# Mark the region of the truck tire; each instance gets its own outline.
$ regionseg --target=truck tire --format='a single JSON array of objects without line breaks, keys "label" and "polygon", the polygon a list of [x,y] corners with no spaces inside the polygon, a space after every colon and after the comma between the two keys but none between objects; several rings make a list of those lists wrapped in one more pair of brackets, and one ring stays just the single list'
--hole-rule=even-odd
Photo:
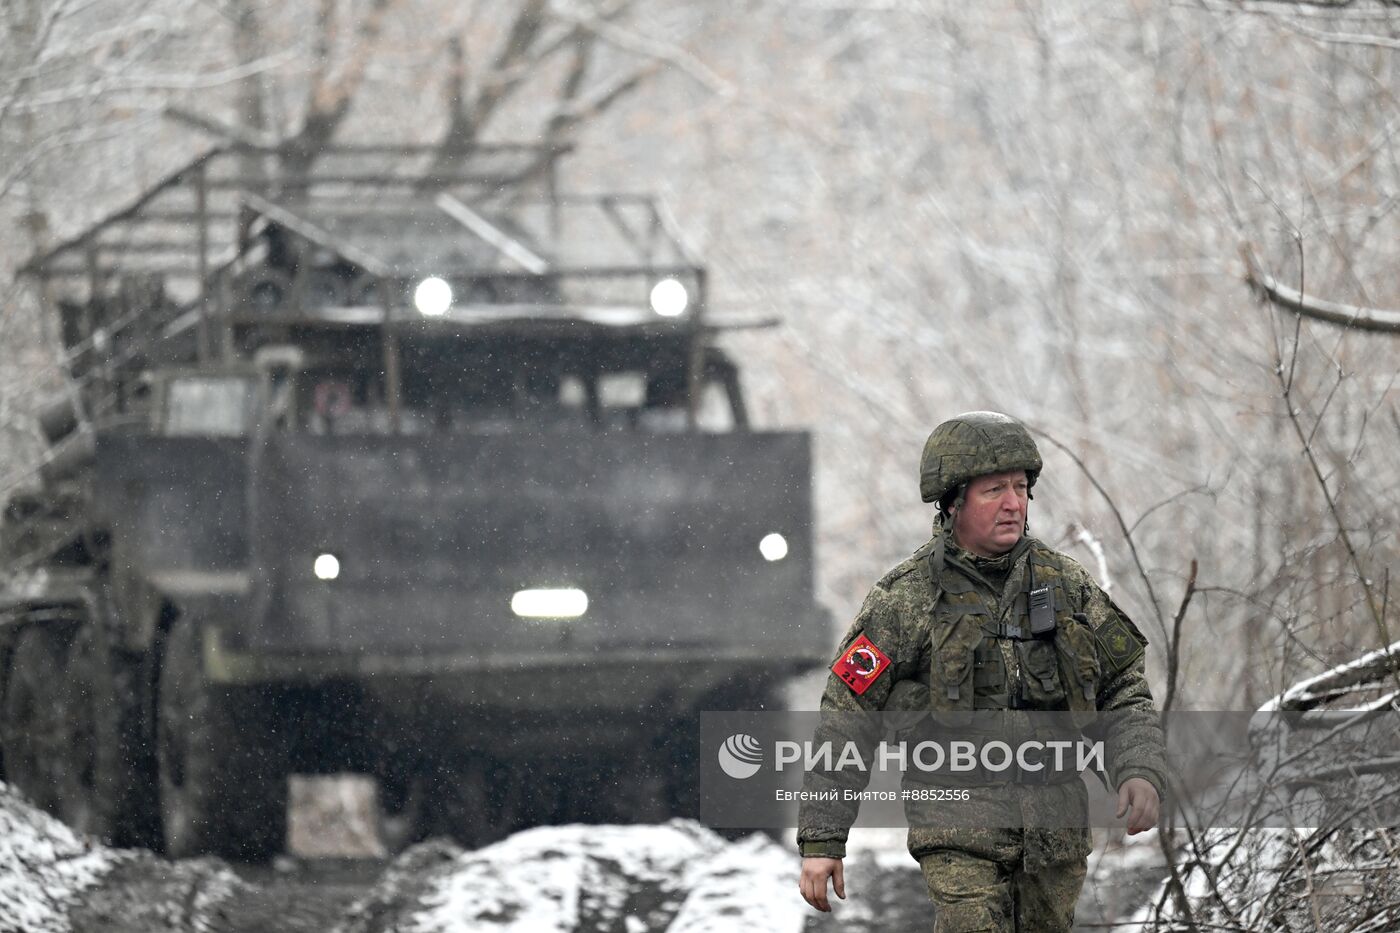
[{"label": "truck tire", "polygon": [[70,768],[66,753],[65,681],[67,661],[67,638],[50,626],[30,625],[19,633],[10,657],[0,718],[0,739],[3,743],[7,780],[18,788],[37,806],[57,816],[60,812],[60,789]]},{"label": "truck tire", "polygon": [[177,618],[165,641],[158,683],[157,753],[161,818],[166,854],[174,858],[211,854],[249,861],[262,861],[281,851],[285,842],[287,801],[286,755],[281,751],[282,741],[269,718],[269,698],[251,691],[237,692],[220,688],[209,680],[202,660],[203,630],[195,619]]},{"label": "truck tire", "polygon": [[110,841],[113,800],[107,793],[103,773],[115,755],[115,749],[102,749],[101,744],[110,737],[99,737],[99,720],[108,718],[111,709],[98,708],[101,702],[97,696],[100,675],[91,657],[78,658],[84,652],[94,625],[89,623],[82,626],[68,648],[64,676],[59,685],[59,704],[63,720],[59,734],[65,766],[56,777],[53,790],[57,803],[56,815],[72,828],[84,834]]},{"label": "truck tire", "polygon": [[146,740],[141,720],[143,692],[140,683],[141,666],[112,648],[106,627],[94,620],[80,629],[69,651],[67,687],[68,755],[74,765],[72,778],[64,789],[73,801],[64,811],[72,813],[70,825],[120,846],[154,847],[159,842],[159,820],[154,753]]}]

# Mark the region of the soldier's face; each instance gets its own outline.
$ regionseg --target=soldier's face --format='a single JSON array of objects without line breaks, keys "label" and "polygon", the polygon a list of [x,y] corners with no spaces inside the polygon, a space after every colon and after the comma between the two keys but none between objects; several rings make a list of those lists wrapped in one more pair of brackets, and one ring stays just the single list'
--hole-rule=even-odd
[{"label": "soldier's face", "polygon": [[977,477],[969,482],[964,495],[964,503],[954,511],[954,535],[959,545],[979,556],[992,557],[1009,551],[1021,537],[1025,526],[1028,504],[1028,484],[1025,471],[1017,470]]}]

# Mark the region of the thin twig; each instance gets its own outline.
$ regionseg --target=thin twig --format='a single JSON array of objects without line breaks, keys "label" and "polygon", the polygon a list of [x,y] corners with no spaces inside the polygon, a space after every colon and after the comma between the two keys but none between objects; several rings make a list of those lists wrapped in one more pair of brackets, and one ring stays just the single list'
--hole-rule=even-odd
[{"label": "thin twig", "polygon": [[1033,432],[1039,435],[1068,456],[1071,460],[1084,474],[1093,487],[1105,501],[1123,536],[1138,574],[1144,585],[1163,636],[1167,637],[1166,619],[1149,576],[1143,563],[1131,530],[1117,505],[1104,487],[1079,456],[1058,440],[1041,429],[1028,426]]},{"label": "thin twig", "polygon": [[1168,659],[1167,690],[1161,708],[1163,715],[1172,709],[1177,693],[1180,665],[1180,654],[1182,641],[1181,632],[1186,612],[1195,593],[1198,570],[1198,563],[1196,559],[1192,559],[1185,589],[1172,623],[1172,633],[1169,646]]}]

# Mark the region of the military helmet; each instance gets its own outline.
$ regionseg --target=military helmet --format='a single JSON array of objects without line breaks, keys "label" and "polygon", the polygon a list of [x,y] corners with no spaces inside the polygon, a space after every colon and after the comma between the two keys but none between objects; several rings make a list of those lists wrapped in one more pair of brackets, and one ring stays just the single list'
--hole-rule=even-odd
[{"label": "military helmet", "polygon": [[1043,465],[1038,449],[1025,426],[1001,412],[977,411],[958,415],[935,428],[924,445],[920,468],[920,491],[923,502],[936,502],[951,491],[978,476],[1021,469],[1026,471],[1029,484],[1033,486]]}]

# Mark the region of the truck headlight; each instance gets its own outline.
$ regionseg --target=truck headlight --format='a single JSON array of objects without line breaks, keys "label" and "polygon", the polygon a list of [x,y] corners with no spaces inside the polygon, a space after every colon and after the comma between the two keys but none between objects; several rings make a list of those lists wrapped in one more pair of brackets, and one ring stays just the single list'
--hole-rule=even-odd
[{"label": "truck headlight", "polygon": [[518,616],[529,618],[576,618],[582,616],[588,608],[588,599],[585,592],[576,588],[560,588],[558,589],[529,589],[516,592],[511,599],[511,609]]},{"label": "truck headlight", "polygon": [[447,281],[437,276],[431,276],[421,281],[414,290],[413,301],[417,310],[425,316],[441,316],[450,308],[453,301],[453,295],[451,287]]},{"label": "truck headlight", "polygon": [[650,293],[650,303],[653,310],[659,315],[665,317],[676,317],[684,313],[688,305],[689,296],[685,286],[675,278],[667,278],[659,281],[654,285]]},{"label": "truck headlight", "polygon": [[788,544],[784,536],[778,533],[770,533],[761,539],[759,546],[760,554],[769,562],[779,561],[786,557],[789,551]]},{"label": "truck headlight", "polygon": [[313,565],[313,571],[318,580],[329,581],[337,579],[340,573],[340,563],[337,557],[330,553],[321,553],[315,559]]}]

